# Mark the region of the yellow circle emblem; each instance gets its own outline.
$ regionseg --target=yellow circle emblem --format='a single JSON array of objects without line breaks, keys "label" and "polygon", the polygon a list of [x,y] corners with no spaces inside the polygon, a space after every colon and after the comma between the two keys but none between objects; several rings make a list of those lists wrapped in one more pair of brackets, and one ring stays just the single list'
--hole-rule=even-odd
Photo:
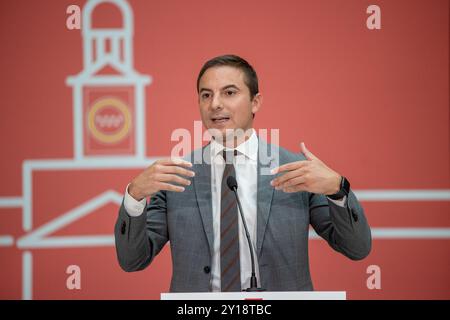
[{"label": "yellow circle emblem", "polygon": [[[121,101],[117,99],[113,98],[106,98],[98,101],[93,105],[88,114],[88,127],[93,136],[102,142],[107,143],[114,143],[118,142],[124,138],[128,134],[131,124],[131,116],[130,112],[125,104]],[[109,116],[111,118],[105,120],[107,125],[111,125],[111,121],[116,122],[118,120],[123,123],[120,129],[114,132],[109,133],[97,127],[96,118],[102,110],[108,107],[114,109],[119,112],[119,118],[114,119]],[[123,118],[122,122],[122,118],[120,116],[120,114]]]}]

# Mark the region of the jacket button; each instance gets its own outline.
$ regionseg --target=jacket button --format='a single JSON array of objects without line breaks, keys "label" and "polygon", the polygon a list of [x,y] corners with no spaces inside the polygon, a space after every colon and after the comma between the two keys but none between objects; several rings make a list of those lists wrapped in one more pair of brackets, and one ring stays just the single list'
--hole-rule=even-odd
[{"label": "jacket button", "polygon": [[355,222],[357,222],[359,217],[358,216],[353,210],[352,212],[352,216]]},{"label": "jacket button", "polygon": [[211,270],[209,266],[205,266],[204,268],[204,272],[207,274],[209,274]]},{"label": "jacket button", "polygon": [[125,234],[126,230],[126,222],[124,222],[126,221],[122,222],[121,229],[121,233],[122,235]]}]

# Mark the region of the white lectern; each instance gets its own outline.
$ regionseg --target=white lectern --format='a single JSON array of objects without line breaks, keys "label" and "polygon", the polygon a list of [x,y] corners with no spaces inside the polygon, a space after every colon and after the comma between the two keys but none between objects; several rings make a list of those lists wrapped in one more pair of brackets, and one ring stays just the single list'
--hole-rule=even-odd
[{"label": "white lectern", "polygon": [[276,292],[264,291],[262,292],[212,292],[190,293],[161,293],[161,300],[346,300],[346,291],[290,291]]}]

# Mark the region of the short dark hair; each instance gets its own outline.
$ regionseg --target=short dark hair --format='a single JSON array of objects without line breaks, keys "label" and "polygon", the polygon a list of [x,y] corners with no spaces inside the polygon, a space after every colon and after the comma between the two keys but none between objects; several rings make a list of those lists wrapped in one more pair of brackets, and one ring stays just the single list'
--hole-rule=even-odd
[{"label": "short dark hair", "polygon": [[223,55],[211,59],[205,63],[200,71],[197,80],[197,92],[199,92],[199,83],[201,78],[206,71],[210,68],[218,66],[229,66],[237,68],[243,71],[245,76],[244,82],[249,89],[252,101],[254,97],[259,92],[257,75],[254,69],[247,61],[240,57],[236,55]]}]

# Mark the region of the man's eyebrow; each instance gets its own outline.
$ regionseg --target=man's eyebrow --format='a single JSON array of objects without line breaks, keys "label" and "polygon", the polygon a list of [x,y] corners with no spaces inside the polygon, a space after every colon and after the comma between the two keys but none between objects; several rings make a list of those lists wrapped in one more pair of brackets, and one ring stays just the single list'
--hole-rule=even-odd
[{"label": "man's eyebrow", "polygon": [[[241,90],[236,85],[232,84],[228,85],[227,85],[221,88],[221,90],[225,90],[230,88],[234,88],[238,90]],[[211,92],[214,90],[207,88],[200,88],[199,92],[202,93],[200,92],[206,91]]]},{"label": "man's eyebrow", "polygon": [[228,85],[222,88],[222,90],[225,90],[230,88],[234,88],[238,90],[240,89],[236,86],[237,85],[231,84],[229,85]]},{"label": "man's eyebrow", "polygon": [[206,91],[212,92],[212,90],[208,88],[200,88],[199,92]]}]

